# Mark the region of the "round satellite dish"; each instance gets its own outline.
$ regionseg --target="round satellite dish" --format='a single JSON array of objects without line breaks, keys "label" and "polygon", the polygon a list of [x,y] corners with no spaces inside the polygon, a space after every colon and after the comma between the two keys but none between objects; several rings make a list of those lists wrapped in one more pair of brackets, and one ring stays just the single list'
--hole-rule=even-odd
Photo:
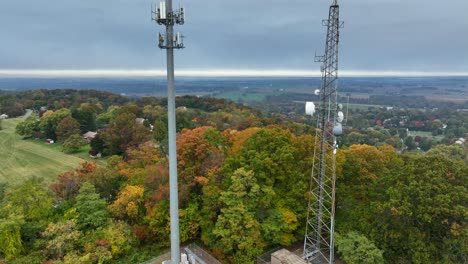
[{"label": "round satellite dish", "polygon": [[320,94],[320,90],[318,89],[317,88],[314,92],[314,94],[318,96]]},{"label": "round satellite dish", "polygon": [[338,104],[338,109],[341,110],[343,109],[343,105],[342,104]]},{"label": "round satellite dish", "polygon": [[305,109],[306,116],[307,115],[313,116],[313,115],[315,112],[315,104],[312,102],[306,102]]},{"label": "round satellite dish", "polygon": [[339,111],[337,114],[337,120],[339,123],[343,122],[344,118],[344,115],[342,111]]},{"label": "round satellite dish", "polygon": [[343,129],[341,124],[340,123],[336,123],[333,128],[333,133],[335,136],[339,136],[343,134]]}]

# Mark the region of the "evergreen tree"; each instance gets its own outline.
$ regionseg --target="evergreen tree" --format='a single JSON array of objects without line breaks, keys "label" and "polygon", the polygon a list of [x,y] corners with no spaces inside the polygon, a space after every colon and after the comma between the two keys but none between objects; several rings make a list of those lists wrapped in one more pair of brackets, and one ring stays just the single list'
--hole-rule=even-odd
[{"label": "evergreen tree", "polygon": [[95,187],[91,184],[86,182],[81,186],[80,191],[76,198],[76,209],[79,214],[77,223],[80,230],[90,230],[101,226],[105,224],[108,219],[108,215],[106,203],[104,199],[100,198],[98,194],[95,191]]}]

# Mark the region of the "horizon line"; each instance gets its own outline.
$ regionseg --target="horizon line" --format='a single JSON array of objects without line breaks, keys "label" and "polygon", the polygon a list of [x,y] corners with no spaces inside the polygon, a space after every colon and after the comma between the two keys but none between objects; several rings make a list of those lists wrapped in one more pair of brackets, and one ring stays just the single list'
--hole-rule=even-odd
[{"label": "horizon line", "polygon": [[[63,70],[49,69],[45,70],[31,69],[20,70],[10,69],[0,69],[0,77],[14,77],[18,78],[39,77],[162,77],[166,76],[166,70],[156,69],[145,70],[133,69],[99,69],[77,70]],[[246,70],[239,69],[233,70],[176,70],[176,76],[183,77],[322,77],[321,71],[297,70],[260,70],[262,69]],[[342,70],[339,75],[343,77],[459,77],[468,76],[468,72],[441,72],[419,71],[352,71]]]}]

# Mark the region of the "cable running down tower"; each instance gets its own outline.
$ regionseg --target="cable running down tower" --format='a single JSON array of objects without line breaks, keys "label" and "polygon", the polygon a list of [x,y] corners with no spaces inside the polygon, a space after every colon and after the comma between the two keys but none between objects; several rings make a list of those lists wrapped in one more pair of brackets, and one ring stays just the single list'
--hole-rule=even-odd
[{"label": "cable running down tower", "polygon": [[309,263],[334,263],[334,240],[335,196],[336,164],[336,155],[337,147],[336,136],[343,134],[342,123],[345,117],[341,111],[342,106],[337,104],[338,72],[338,60],[339,30],[343,27],[343,23],[339,19],[339,6],[337,0],[334,0],[329,9],[329,15],[328,19],[322,21],[322,25],[327,27],[325,55],[321,56],[316,56],[316,62],[322,62],[321,70],[322,74],[322,85],[315,93],[320,97],[317,114],[317,127],[315,139],[312,174],[311,179],[306,228],[303,256]]}]

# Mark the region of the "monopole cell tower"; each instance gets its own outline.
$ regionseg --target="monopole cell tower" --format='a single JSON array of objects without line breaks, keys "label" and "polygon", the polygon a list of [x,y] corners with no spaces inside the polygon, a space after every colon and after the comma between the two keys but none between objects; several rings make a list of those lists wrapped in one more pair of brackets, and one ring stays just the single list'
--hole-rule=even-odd
[{"label": "monopole cell tower", "polygon": [[[345,117],[341,110],[342,106],[337,103],[338,73],[338,60],[339,30],[344,26],[339,17],[339,6],[337,0],[334,0],[329,9],[329,17],[321,23],[327,28],[325,55],[316,57],[316,62],[321,62],[322,82],[321,87],[314,92],[320,97],[317,109],[317,125],[313,157],[313,161],[305,238],[303,256],[308,263],[334,263],[334,238],[336,162],[337,142],[336,137],[343,133],[342,123]],[[312,115],[315,111],[315,105],[311,102],[306,104],[306,113]]]},{"label": "monopole cell tower", "polygon": [[153,20],[160,25],[165,25],[166,29],[166,34],[158,34],[158,47],[167,51],[167,75],[168,97],[168,134],[169,156],[169,170],[170,178],[169,182],[170,188],[170,220],[171,242],[171,263],[175,264],[179,264],[181,256],[180,253],[179,216],[178,211],[178,183],[176,143],[176,126],[175,103],[174,61],[174,49],[179,49],[184,48],[183,37],[180,33],[174,33],[173,29],[175,24],[184,25],[185,16],[185,12],[184,8],[173,11],[172,4],[172,0],[162,0],[158,6],[152,7],[151,14]]}]

